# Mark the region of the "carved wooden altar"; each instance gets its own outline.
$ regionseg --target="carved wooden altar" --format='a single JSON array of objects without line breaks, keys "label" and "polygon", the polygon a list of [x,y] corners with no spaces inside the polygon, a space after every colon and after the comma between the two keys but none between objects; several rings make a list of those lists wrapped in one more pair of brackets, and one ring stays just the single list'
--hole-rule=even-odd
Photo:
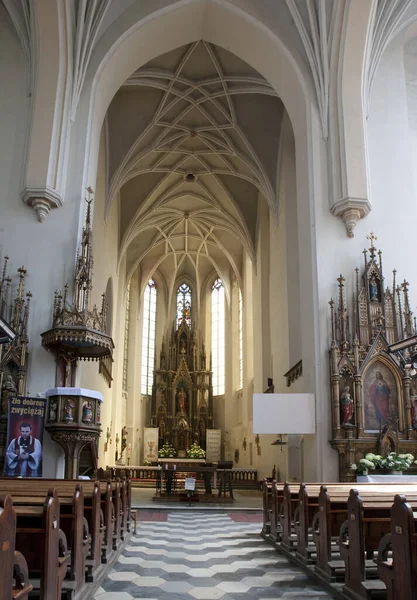
[{"label": "carved wooden altar", "polygon": [[376,238],[372,233],[368,238],[372,244],[368,251],[364,250],[364,265],[361,271],[356,267],[355,289],[352,303],[348,303],[344,276],[338,278],[338,302],[330,301],[332,338],[330,357],[332,431],[331,446],[339,451],[339,463],[340,479],[344,481],[354,480],[355,474],[349,467],[369,452],[386,455],[390,451],[417,453],[417,381],[410,376],[409,361],[417,346],[406,347],[401,353],[390,351],[390,345],[400,340],[409,338],[416,333],[415,320],[410,309],[408,282],[396,284],[396,270],[393,271],[392,289],[385,287],[381,250],[377,251],[374,245]]},{"label": "carved wooden altar", "polygon": [[200,347],[198,335],[188,324],[185,314],[178,328],[173,327],[168,341],[164,339],[162,345],[159,368],[155,369],[151,405],[151,425],[159,428],[159,447],[169,441],[178,452],[178,456],[184,456],[187,450],[196,440],[203,449],[206,443],[206,429],[212,427],[213,421],[213,403],[212,372],[208,369],[204,342]]}]

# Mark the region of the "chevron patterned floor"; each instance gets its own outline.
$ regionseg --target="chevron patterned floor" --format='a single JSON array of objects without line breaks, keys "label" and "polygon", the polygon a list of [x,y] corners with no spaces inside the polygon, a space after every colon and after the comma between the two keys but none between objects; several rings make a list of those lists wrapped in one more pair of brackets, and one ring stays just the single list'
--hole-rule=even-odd
[{"label": "chevron patterned floor", "polygon": [[94,596],[98,600],[130,600],[137,597],[146,600],[251,600],[273,599],[314,600],[324,600],[332,598],[308,579],[306,575],[273,550],[260,536],[259,514],[246,515],[206,512],[176,511],[169,513],[145,513],[140,517],[137,532]]}]

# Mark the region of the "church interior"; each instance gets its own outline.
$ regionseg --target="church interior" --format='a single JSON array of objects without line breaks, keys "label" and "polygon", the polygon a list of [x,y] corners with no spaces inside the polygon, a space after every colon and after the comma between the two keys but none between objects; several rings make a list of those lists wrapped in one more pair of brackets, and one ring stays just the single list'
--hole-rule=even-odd
[{"label": "church interior", "polygon": [[[414,2],[392,2],[392,13],[385,14],[382,2],[338,2],[311,13],[310,2],[257,3],[165,0],[157,11],[153,3],[117,2],[81,3],[62,15],[56,3],[40,2],[38,6],[7,0],[0,7],[2,38],[1,68],[7,85],[2,94],[1,223],[2,319],[20,330],[14,344],[2,345],[2,461],[4,457],[9,394],[39,398],[50,397],[48,390],[70,387],[96,392],[101,415],[89,458],[85,452],[83,468],[112,466],[119,460],[140,466],[146,459],[148,429],[158,430],[158,449],[167,442],[182,454],[194,443],[205,450],[207,430],[220,431],[219,457],[239,468],[255,470],[260,480],[275,469],[283,480],[337,480],[347,475],[349,461],[359,457],[356,445],[347,459],[342,439],[380,438],[378,415],[371,426],[364,426],[365,387],[353,383],[379,329],[386,345],[413,334],[414,246],[410,224],[416,215],[415,168],[416,128]],[[315,396],[315,435],[253,432],[252,394],[267,391]],[[46,421],[44,476],[62,476],[65,469],[65,450]],[[411,395],[398,389],[399,434],[414,439]],[[395,268],[399,287],[407,280],[406,299],[391,290],[391,317],[386,311],[385,287]],[[354,402],[350,431],[343,427],[342,392],[348,385]],[[404,375],[403,363],[382,349],[381,357],[395,382]],[[366,335],[355,326],[361,301],[369,321]],[[363,271],[362,250],[370,252],[376,269]],[[370,272],[378,288],[378,303],[370,294]],[[358,338],[360,359],[339,360],[355,352],[354,339]],[[68,327],[87,327],[69,341]],[[62,27],[72,27],[72,40],[62,38]],[[381,248],[384,257],[385,279],[376,254]],[[358,287],[364,286],[363,298],[350,302]],[[322,49],[315,44],[320,37],[327,41]]]},{"label": "church interior", "polygon": [[[413,223],[417,223],[417,0],[36,0],[0,1],[0,459],[4,488],[24,493],[17,478],[37,477],[38,493],[49,490],[46,480],[61,480],[60,498],[70,493],[64,483],[84,476],[86,495],[97,472],[142,479],[164,464],[222,465],[235,478],[249,478],[264,495],[263,537],[277,544],[272,509],[265,513],[265,503],[281,493],[271,482],[351,484],[373,472],[417,470],[417,282]],[[263,416],[271,431],[254,429],[254,394],[287,394],[285,430],[277,410]],[[113,540],[113,550],[132,531],[129,488],[120,482],[119,538]],[[303,430],[300,397],[312,398],[312,431]],[[93,571],[112,544],[109,520],[102,547],[96,546]],[[326,565],[319,574],[328,584],[333,576]],[[101,600],[113,598],[110,583]],[[224,526],[238,534],[233,519]]]}]

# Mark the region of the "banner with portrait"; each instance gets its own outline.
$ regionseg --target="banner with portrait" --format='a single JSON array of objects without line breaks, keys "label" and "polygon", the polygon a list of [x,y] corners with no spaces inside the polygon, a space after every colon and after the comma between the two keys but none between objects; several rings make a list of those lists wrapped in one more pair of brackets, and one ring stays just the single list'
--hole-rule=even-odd
[{"label": "banner with portrait", "polygon": [[4,476],[17,477],[42,477],[43,434],[47,400],[43,398],[35,398],[19,396],[10,396],[8,404],[8,424],[4,471]]}]

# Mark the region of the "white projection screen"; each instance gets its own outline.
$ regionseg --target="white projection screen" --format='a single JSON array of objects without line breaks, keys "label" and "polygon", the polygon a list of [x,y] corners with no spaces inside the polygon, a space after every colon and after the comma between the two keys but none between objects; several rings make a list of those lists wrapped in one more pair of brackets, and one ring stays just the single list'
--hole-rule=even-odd
[{"label": "white projection screen", "polygon": [[315,414],[315,401],[314,394],[264,394],[261,393],[257,394],[253,394],[253,434],[314,434],[316,431]]}]

